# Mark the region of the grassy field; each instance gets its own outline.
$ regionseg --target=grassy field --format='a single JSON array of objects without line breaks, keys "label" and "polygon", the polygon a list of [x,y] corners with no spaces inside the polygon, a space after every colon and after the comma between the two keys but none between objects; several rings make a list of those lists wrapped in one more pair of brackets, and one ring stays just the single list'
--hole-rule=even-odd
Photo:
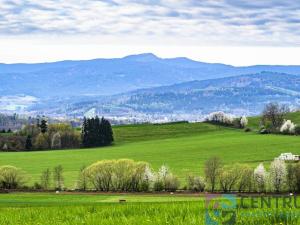
[{"label": "grassy field", "polygon": [[[205,199],[199,196],[166,196],[156,195],[149,196],[141,195],[137,196],[131,195],[88,195],[40,194],[24,194],[10,194],[0,195],[0,224],[11,225],[35,225],[39,224],[48,225],[60,225],[87,224],[92,225],[96,224],[107,225],[123,224],[138,225],[187,225],[203,225],[207,221],[205,216],[207,212],[212,216],[214,212],[210,206],[206,212]],[[259,225],[263,224],[267,225],[276,224],[299,224],[299,209],[291,208],[283,208],[280,204],[278,209],[273,207],[269,209],[260,209],[240,208],[240,199],[237,199],[237,209],[233,209],[236,214],[236,224]],[[127,199],[126,203],[119,204],[118,199]],[[224,199],[218,197],[218,201],[225,203]]]},{"label": "grassy field", "polygon": [[114,146],[102,148],[71,150],[26,152],[0,152],[0,165],[12,165],[21,168],[28,173],[29,177],[28,184],[38,181],[42,170],[48,168],[52,169],[56,165],[61,164],[64,169],[65,183],[68,188],[74,188],[79,169],[83,166],[104,159],[114,159],[127,158],[145,161],[151,163],[154,169],[158,169],[162,164],[168,165],[174,173],[178,175],[183,181],[187,173],[192,172],[198,174],[202,174],[205,160],[212,156],[218,156],[223,160],[225,164],[240,163],[248,164],[252,166],[257,166],[259,162],[266,162],[268,163],[282,152],[292,152],[295,154],[300,154],[300,138],[295,136],[273,135],[260,135],[253,132],[246,133],[241,130],[220,127],[204,123],[186,124],[188,123],[168,124],[170,125],[149,125],[121,126],[114,128],[116,139]]}]

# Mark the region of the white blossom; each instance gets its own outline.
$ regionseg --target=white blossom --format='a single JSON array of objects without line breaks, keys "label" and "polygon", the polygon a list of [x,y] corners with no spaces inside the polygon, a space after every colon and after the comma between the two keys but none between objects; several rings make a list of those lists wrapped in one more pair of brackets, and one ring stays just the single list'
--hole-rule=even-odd
[{"label": "white blossom", "polygon": [[169,168],[167,166],[163,165],[162,165],[159,170],[158,173],[158,175],[159,177],[164,179],[165,178],[169,175],[170,171],[169,173]]},{"label": "white blossom", "polygon": [[241,127],[246,127],[248,124],[248,120],[246,116],[243,116],[240,121]]},{"label": "white blossom", "polygon": [[144,180],[151,182],[154,181],[155,177],[155,176],[152,171],[150,167],[148,166],[145,167],[144,176]]},{"label": "white blossom", "polygon": [[279,159],[275,159],[271,164],[270,169],[270,182],[272,189],[278,192],[282,189],[285,182],[287,173],[286,166],[284,161]]},{"label": "white blossom", "polygon": [[286,120],[283,124],[280,129],[280,132],[285,133],[293,134],[295,131],[295,129],[296,125],[290,120]]},{"label": "white blossom", "polygon": [[213,122],[222,123],[230,125],[233,124],[234,118],[234,117],[221,111],[217,112],[214,112],[208,115],[209,116],[205,119],[208,121]]},{"label": "white blossom", "polygon": [[257,168],[254,171],[254,180],[257,186],[258,191],[263,192],[261,191],[265,191],[266,182],[267,178],[267,173],[265,169],[263,164],[261,164],[263,163],[259,164]]}]

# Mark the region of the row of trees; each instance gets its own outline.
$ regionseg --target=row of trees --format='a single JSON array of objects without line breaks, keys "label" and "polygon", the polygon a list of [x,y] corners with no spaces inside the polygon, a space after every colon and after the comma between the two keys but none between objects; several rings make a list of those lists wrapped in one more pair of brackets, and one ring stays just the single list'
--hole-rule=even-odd
[{"label": "row of trees", "polygon": [[77,131],[69,124],[63,123],[49,124],[45,118],[38,120],[36,124],[26,125],[18,132],[13,135],[7,136],[0,136],[0,149],[6,151],[14,150],[13,151],[33,150],[56,149],[76,148],[85,147],[98,147],[112,144],[114,139],[111,125],[109,121],[103,118],[100,120],[98,117],[89,119],[84,118],[81,134]]},{"label": "row of trees", "polygon": [[[300,192],[300,163],[289,163],[276,159],[271,163],[268,172],[262,163],[254,169],[246,165],[238,165],[224,166],[221,160],[216,157],[212,157],[205,162],[204,169],[205,178],[191,174],[188,174],[186,178],[186,185],[180,187],[180,180],[165,165],[161,166],[157,172],[153,170],[149,164],[145,162],[137,162],[129,159],[113,160],[105,160],[97,162],[87,167],[81,167],[76,184],[76,189],[86,191],[86,190],[107,191],[137,192],[158,191],[175,191],[181,188],[193,191],[201,192],[205,190],[212,192],[220,191],[225,193],[232,192],[244,192],[248,193],[252,192],[263,193],[267,192],[278,193],[287,191],[292,192]],[[60,190],[64,190],[64,178],[62,166],[57,166],[53,170],[47,169],[42,172],[40,183],[35,183],[34,188],[48,190],[53,189]],[[0,188],[10,189],[21,188],[26,181],[24,172],[14,167],[8,166],[0,167]]]},{"label": "row of trees", "polygon": [[236,127],[237,128],[246,128],[246,127],[248,124],[248,120],[246,116],[238,117],[234,117],[233,115],[227,114],[221,111],[217,112],[214,112],[210,114],[206,117],[206,122],[208,122],[219,125]]},{"label": "row of trees", "polygon": [[271,163],[269,171],[267,171],[262,163],[257,166],[254,170],[250,167],[246,165],[241,165],[223,166],[222,162],[219,158],[215,157],[208,160],[205,164],[205,178],[210,191],[213,192],[217,190],[225,192],[230,192],[234,191],[241,192],[274,192],[278,193],[283,191],[298,192],[300,191],[300,163],[286,163],[282,160],[276,159]]}]

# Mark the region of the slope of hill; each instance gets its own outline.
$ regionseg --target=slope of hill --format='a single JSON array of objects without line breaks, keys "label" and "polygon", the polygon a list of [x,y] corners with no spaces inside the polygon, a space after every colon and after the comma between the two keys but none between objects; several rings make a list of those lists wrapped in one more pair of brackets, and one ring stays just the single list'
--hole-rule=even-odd
[{"label": "slope of hill", "polygon": [[74,113],[83,113],[93,108],[99,115],[120,116],[135,114],[157,114],[161,115],[184,114],[205,115],[211,112],[220,110],[239,115],[245,114],[248,115],[256,115],[260,113],[267,102],[276,102],[288,104],[293,109],[297,109],[300,105],[300,76],[287,74],[268,72],[230,77],[210,80],[185,82],[173,85],[139,90],[123,94],[107,97],[98,98],[92,97],[87,97],[81,100],[76,100],[76,96],[71,100],[67,100],[47,102],[39,108],[46,109],[48,104],[52,106],[47,108],[53,112],[63,112],[63,107],[69,106],[67,112],[71,115]]},{"label": "slope of hill", "polygon": [[[116,135],[116,142],[114,146],[102,148],[69,150],[53,151],[23,152],[0,152],[0,165],[12,165],[21,168],[30,174],[32,179],[28,183],[32,183],[39,180],[42,171],[48,168],[52,169],[60,163],[63,167],[66,186],[72,188],[78,176],[78,172],[83,165],[88,165],[96,161],[104,159],[113,159],[128,158],[150,162],[156,170],[163,164],[168,165],[175,174],[179,175],[183,181],[187,173],[203,174],[204,161],[213,156],[219,156],[225,164],[231,164],[235,163],[248,164],[253,167],[257,166],[261,162],[267,162],[267,164],[282,152],[291,152],[295,154],[300,154],[300,138],[296,136],[274,135],[261,135],[254,133],[246,133],[240,130],[209,125],[205,123],[187,124],[179,124],[161,125],[147,125],[123,126],[114,128]],[[147,136],[150,129],[153,132]]]}]

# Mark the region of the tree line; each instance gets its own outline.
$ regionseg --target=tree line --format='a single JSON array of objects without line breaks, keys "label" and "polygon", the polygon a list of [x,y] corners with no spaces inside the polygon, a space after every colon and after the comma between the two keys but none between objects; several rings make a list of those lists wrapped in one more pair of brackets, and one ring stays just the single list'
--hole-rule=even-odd
[{"label": "tree line", "polygon": [[11,135],[0,136],[0,150],[7,151],[27,151],[36,150],[59,149],[86,148],[107,146],[112,144],[114,140],[112,127],[109,121],[104,118],[94,117],[96,118],[84,118],[82,125],[81,132],[79,132],[70,125],[72,124],[61,123],[48,124],[47,118],[38,119],[36,124],[30,124],[25,126],[20,130]]},{"label": "tree line", "polygon": [[[221,159],[217,157],[211,157],[204,163],[204,177],[192,174],[186,174],[186,183],[181,185],[180,179],[175,175],[171,171],[166,165],[162,165],[156,172],[148,162],[133,161],[129,159],[109,160],[102,160],[80,169],[75,188],[77,190],[85,191],[90,190],[106,192],[110,191],[133,192],[144,192],[153,191],[155,192],[185,190],[200,192],[207,191],[212,193],[216,192],[231,193],[229,192],[250,193],[281,193],[285,192],[300,193],[300,162],[293,163],[275,159],[270,165],[267,171],[262,163],[255,168],[245,165],[236,164],[232,165],[224,165]],[[43,171],[40,177],[40,182],[35,183],[31,189],[55,190],[67,190],[64,186],[64,178],[63,167],[60,165],[51,170],[47,169]],[[5,189],[14,189],[23,188],[26,180],[26,174],[21,170],[11,166],[2,166],[0,169],[0,188]]]}]

